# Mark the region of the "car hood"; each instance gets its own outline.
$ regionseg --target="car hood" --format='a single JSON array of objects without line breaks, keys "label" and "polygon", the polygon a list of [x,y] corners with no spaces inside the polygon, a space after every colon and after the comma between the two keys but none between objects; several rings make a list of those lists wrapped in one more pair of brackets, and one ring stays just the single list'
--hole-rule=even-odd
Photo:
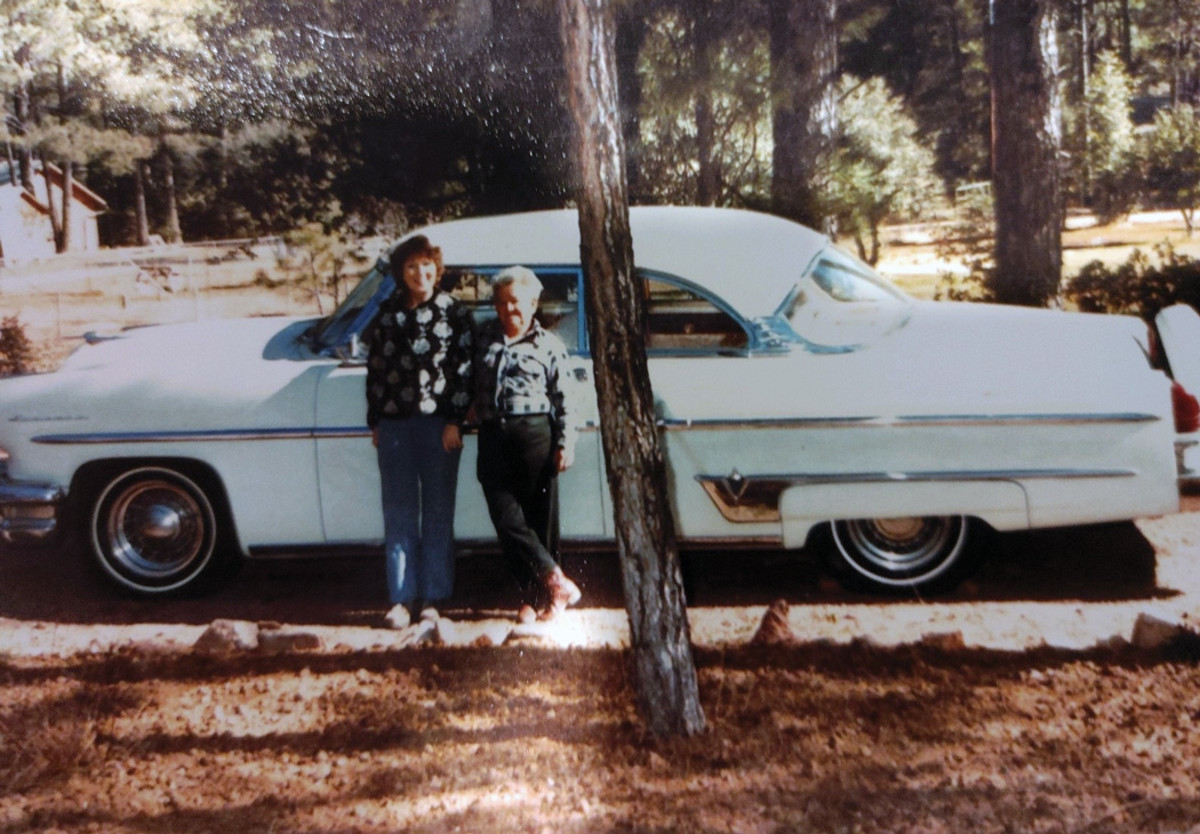
[{"label": "car hood", "polygon": [[130,329],[110,337],[98,337],[76,350],[56,372],[0,380],[0,420],[38,433],[176,428],[184,429],[241,423],[255,426],[288,424],[305,414],[311,422],[312,383],[303,382],[312,357],[302,337],[312,320],[285,318],[252,318],[195,322]]},{"label": "car hood", "polygon": [[136,369],[150,373],[177,373],[180,369],[211,365],[226,366],[228,362],[243,362],[249,357],[260,357],[267,360],[296,359],[304,349],[300,338],[312,320],[298,318],[263,317],[211,320],[131,328],[112,335],[89,336],[87,343],[77,350],[63,363],[61,370],[67,372],[96,371],[116,365],[128,371]]}]

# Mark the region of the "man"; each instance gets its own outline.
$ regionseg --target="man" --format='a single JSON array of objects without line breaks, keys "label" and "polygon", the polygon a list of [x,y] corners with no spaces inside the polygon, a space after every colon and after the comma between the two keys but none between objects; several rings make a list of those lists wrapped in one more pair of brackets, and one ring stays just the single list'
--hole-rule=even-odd
[{"label": "man", "polygon": [[572,466],[577,430],[566,374],[567,351],[561,340],[534,320],[543,286],[531,269],[517,266],[498,272],[492,283],[497,319],[484,324],[477,340],[475,414],[480,423],[477,472],[502,549],[514,566],[533,580],[534,600],[522,606],[519,620],[550,619],[582,597],[578,586],[565,576],[556,560],[558,541],[557,474]]}]

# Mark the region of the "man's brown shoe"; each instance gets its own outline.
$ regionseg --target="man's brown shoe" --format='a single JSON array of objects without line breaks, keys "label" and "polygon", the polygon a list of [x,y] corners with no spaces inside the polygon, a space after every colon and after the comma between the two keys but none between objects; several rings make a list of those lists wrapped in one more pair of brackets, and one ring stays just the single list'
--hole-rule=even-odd
[{"label": "man's brown shoe", "polygon": [[539,613],[539,620],[547,620],[552,618],[569,606],[576,604],[582,598],[582,592],[575,583],[565,576],[560,568],[556,568],[544,581],[544,588],[547,601],[545,608]]}]

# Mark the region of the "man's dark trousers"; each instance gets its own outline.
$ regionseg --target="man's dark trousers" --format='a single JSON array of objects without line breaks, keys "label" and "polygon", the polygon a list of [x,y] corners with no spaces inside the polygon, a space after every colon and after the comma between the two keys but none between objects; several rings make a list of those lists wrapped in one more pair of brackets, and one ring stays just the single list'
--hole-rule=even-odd
[{"label": "man's dark trousers", "polygon": [[486,422],[480,427],[478,444],[477,473],[502,550],[525,580],[539,585],[557,566],[556,558],[559,533],[554,431],[549,414],[517,416]]}]

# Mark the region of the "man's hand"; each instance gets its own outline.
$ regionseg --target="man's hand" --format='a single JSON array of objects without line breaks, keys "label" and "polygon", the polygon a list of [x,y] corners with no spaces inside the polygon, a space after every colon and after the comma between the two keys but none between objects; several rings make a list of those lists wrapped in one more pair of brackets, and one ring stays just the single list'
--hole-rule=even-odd
[{"label": "man's hand", "polygon": [[558,472],[564,472],[574,463],[574,450],[562,447],[559,447],[555,454],[555,463]]},{"label": "man's hand", "polygon": [[443,430],[442,439],[443,448],[447,452],[459,450],[463,449],[463,442],[460,429],[458,424],[448,423]]}]

